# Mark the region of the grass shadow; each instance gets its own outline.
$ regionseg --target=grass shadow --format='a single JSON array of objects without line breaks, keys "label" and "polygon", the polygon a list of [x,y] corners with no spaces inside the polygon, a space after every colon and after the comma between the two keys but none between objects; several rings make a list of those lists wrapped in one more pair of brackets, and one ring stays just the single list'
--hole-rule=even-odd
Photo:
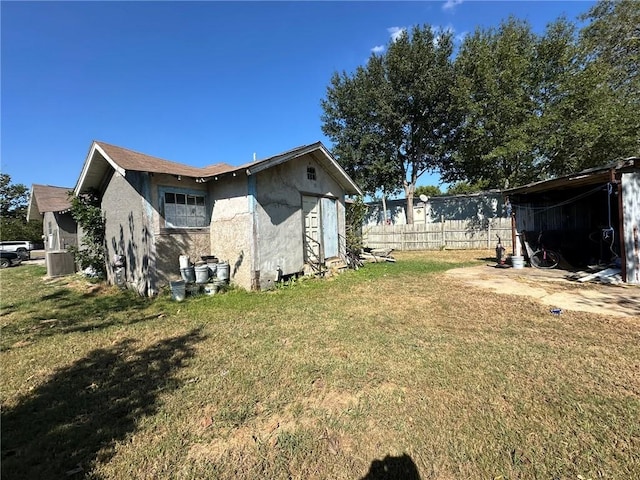
[{"label": "grass shadow", "polygon": [[135,431],[141,418],[155,414],[158,410],[158,397],[160,393],[181,388],[175,374],[194,353],[194,345],[204,339],[199,328],[184,335],[165,339],[141,350],[135,348],[136,340],[126,339],[109,348],[97,349],[68,366],[57,370],[49,380],[23,397],[15,407],[2,409],[2,478],[6,480],[36,478],[63,478],[90,470],[94,464],[108,461],[113,456],[115,443]]}]

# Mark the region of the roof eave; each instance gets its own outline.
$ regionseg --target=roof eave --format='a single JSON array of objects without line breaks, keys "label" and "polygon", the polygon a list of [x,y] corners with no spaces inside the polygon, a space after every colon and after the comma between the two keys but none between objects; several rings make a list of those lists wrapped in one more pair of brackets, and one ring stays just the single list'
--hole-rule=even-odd
[{"label": "roof eave", "polygon": [[90,182],[92,170],[96,168],[95,165],[96,160],[95,159],[96,153],[102,156],[105,161],[117,172],[124,176],[126,175],[126,170],[119,166],[104,150],[98,143],[94,141],[86,158],[80,176],[74,189],[74,193],[76,196],[84,192],[90,188],[96,188],[97,185]]}]

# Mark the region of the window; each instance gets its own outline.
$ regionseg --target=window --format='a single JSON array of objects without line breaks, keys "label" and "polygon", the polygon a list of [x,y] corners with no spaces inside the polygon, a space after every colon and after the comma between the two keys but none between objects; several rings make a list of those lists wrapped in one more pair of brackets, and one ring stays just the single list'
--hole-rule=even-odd
[{"label": "window", "polygon": [[207,221],[205,195],[171,192],[164,192],[164,210],[165,224],[167,228],[207,227]]},{"label": "window", "polygon": [[310,180],[316,180],[316,172],[315,167],[307,167],[307,179]]}]

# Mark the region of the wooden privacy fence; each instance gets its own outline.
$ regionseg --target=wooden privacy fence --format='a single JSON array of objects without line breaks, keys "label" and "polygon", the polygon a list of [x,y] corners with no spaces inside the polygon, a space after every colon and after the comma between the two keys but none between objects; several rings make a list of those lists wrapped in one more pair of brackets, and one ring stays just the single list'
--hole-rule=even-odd
[{"label": "wooden privacy fence", "polygon": [[495,218],[478,225],[478,223],[470,220],[444,220],[440,222],[432,223],[408,225],[395,225],[363,226],[363,243],[365,247],[374,248],[391,248],[395,250],[429,250],[450,249],[494,249],[497,243],[497,235],[499,235],[507,252],[511,251],[511,218]]}]

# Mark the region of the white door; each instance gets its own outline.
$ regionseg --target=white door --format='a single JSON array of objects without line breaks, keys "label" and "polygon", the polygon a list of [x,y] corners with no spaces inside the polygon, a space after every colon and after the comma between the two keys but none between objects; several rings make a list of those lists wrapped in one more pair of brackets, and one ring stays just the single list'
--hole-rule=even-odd
[{"label": "white door", "polygon": [[321,256],[321,244],[320,211],[318,197],[303,196],[302,201],[304,220],[304,254],[305,262],[310,262],[317,263],[322,261]]}]

